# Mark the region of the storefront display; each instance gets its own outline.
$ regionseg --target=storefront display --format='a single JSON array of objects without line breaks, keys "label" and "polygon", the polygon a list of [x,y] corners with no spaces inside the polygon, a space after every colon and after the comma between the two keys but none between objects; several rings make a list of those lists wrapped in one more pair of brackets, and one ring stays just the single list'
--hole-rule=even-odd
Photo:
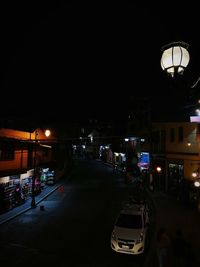
[{"label": "storefront display", "polygon": [[[33,169],[25,173],[17,175],[13,175],[4,177],[0,177],[0,214],[5,212],[15,207],[24,203],[32,194],[32,175],[34,175]],[[35,180],[35,185],[34,189],[35,191],[35,195],[37,195],[41,193],[42,189],[44,189],[46,185],[53,185],[55,182],[55,172],[49,168],[41,168],[39,171]]]}]

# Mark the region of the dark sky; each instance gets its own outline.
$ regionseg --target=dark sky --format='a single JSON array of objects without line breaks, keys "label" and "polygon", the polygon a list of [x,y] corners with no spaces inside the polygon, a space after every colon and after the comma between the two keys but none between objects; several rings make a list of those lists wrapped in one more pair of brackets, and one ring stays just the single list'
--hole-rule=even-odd
[{"label": "dark sky", "polygon": [[152,98],[154,105],[163,106],[164,101],[173,104],[172,94],[179,96],[182,92],[170,89],[170,82],[160,68],[161,47],[169,42],[182,40],[189,44],[191,59],[189,66],[185,74],[189,82],[197,78],[199,74],[200,58],[199,47],[199,17],[195,7],[176,8],[171,6],[164,7],[161,5],[156,8],[142,5],[115,6],[67,4],[63,1],[36,1],[24,3],[5,3],[1,4],[1,89],[1,114],[7,113],[25,117],[34,116],[46,116],[55,119],[59,117],[80,119],[93,117],[118,116],[127,116],[133,99],[139,96]]}]

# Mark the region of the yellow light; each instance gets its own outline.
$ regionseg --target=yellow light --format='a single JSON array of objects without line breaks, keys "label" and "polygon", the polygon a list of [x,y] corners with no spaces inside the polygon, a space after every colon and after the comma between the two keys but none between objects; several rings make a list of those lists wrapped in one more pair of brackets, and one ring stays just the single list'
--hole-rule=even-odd
[{"label": "yellow light", "polygon": [[160,168],[162,167],[157,166],[159,167],[156,167],[157,172],[160,173],[162,169]]},{"label": "yellow light", "polygon": [[48,137],[50,136],[51,132],[51,131],[47,129],[46,131],[45,129],[45,136]]},{"label": "yellow light", "polygon": [[196,178],[197,176],[197,172],[193,172],[192,175],[192,177]]}]

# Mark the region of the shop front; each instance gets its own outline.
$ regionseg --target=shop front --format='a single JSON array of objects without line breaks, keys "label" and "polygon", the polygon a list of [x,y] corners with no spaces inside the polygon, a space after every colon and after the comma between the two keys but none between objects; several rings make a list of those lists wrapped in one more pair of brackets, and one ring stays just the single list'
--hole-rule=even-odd
[{"label": "shop front", "polygon": [[[25,173],[20,174],[1,177],[0,178],[0,214],[10,210],[24,203],[28,198],[32,196],[32,189],[33,191],[32,182],[32,178],[34,174],[34,170],[32,169],[30,170],[29,170]],[[46,186],[54,184],[56,181],[55,175],[55,171],[49,168],[40,168],[37,176],[35,180],[34,193],[36,195],[40,194],[42,191]]]}]

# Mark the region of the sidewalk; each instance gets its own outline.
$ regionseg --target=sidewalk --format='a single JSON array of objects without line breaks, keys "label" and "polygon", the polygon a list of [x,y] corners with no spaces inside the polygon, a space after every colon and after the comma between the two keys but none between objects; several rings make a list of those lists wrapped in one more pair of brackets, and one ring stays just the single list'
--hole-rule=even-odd
[{"label": "sidewalk", "polygon": [[[160,192],[151,193],[156,209],[156,231],[161,227],[165,227],[171,239],[173,238],[176,230],[178,228],[182,230],[184,238],[191,244],[195,257],[194,263],[189,265],[192,267],[196,267],[200,266],[200,237],[199,239],[200,233],[200,215],[197,209],[187,206],[182,205],[177,199],[167,194]],[[158,261],[156,251],[156,246],[155,242],[156,232],[155,234],[154,239],[148,256],[146,262],[145,266],[147,267],[149,266],[158,267]],[[176,267],[174,258],[171,254],[169,266],[172,267]]]},{"label": "sidewalk", "polygon": [[[32,198],[30,197],[26,199],[25,203],[20,205],[20,206],[15,207],[12,209],[2,214],[0,214],[0,225],[7,222],[12,219],[21,214],[32,208],[31,205]],[[60,179],[53,185],[47,185],[42,191],[39,195],[35,196],[35,201],[37,206],[43,199],[44,199],[62,185],[63,182],[62,179]]]}]

